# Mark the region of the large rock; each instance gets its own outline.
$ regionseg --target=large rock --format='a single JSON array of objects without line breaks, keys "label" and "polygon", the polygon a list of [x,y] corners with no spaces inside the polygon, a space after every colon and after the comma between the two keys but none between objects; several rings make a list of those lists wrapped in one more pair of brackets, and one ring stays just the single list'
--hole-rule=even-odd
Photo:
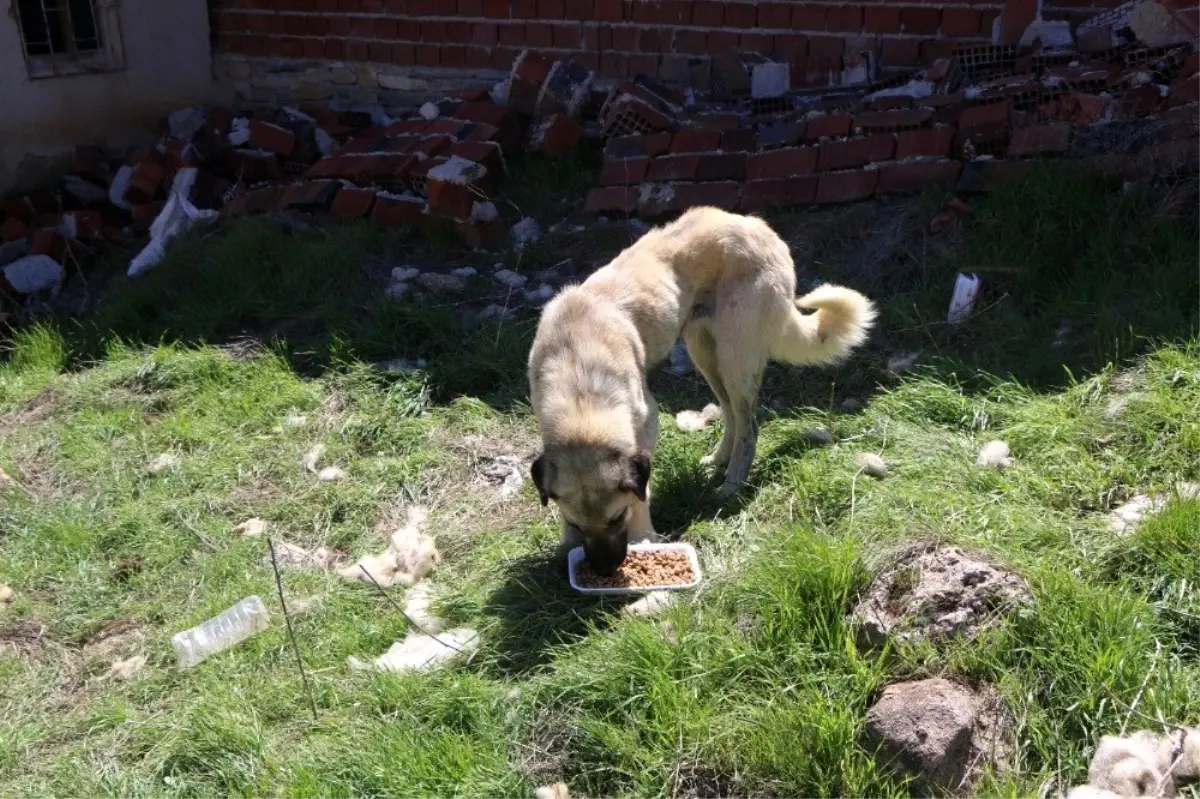
[{"label": "large rock", "polygon": [[956,547],[937,548],[927,544],[919,544],[902,552],[893,565],[874,580],[852,614],[860,646],[867,649],[882,646],[889,638],[903,643],[923,639],[943,640],[958,636],[972,638],[1006,611],[1030,600],[1029,589],[1021,578]]},{"label": "large rock", "polygon": [[915,777],[921,791],[958,792],[985,766],[1005,767],[1010,749],[1008,716],[998,698],[978,693],[941,677],[889,685],[867,713],[866,732],[868,746],[877,751],[882,763],[888,768],[898,768]]}]

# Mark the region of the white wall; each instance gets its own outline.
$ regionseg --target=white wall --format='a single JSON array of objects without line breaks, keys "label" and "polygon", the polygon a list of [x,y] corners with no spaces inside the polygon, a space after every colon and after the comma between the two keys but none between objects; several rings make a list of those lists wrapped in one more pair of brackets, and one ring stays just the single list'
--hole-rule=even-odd
[{"label": "white wall", "polygon": [[28,78],[18,26],[13,14],[0,13],[0,195],[42,181],[79,144],[127,145],[151,140],[156,121],[176,107],[219,100],[222,92],[212,78],[207,0],[122,0],[118,8],[125,69],[108,73],[32,79]]}]

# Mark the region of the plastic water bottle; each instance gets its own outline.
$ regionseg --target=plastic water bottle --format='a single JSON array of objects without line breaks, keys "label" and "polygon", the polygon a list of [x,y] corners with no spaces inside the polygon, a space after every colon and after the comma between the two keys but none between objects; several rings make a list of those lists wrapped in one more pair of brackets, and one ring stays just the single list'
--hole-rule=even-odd
[{"label": "plastic water bottle", "polygon": [[170,640],[176,651],[178,668],[187,669],[198,664],[210,656],[225,650],[267,628],[269,624],[269,615],[260,597],[253,595],[242,600],[225,611],[193,628],[176,633]]}]

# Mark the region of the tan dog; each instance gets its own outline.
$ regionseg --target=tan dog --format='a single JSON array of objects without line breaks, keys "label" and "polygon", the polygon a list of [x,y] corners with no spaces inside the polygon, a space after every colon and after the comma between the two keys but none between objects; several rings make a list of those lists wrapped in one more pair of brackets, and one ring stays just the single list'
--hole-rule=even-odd
[{"label": "tan dog", "polygon": [[735,493],[748,477],[757,442],[755,414],[762,376],[768,359],[793,364],[830,364],[843,358],[865,339],[876,314],[870,301],[855,291],[825,284],[799,300],[795,296],[795,269],[788,247],[764,221],[708,207],[691,208],[675,222],[650,231],[580,285],[568,287],[544,308],[528,363],[532,405],[542,433],[543,451],[530,470],[544,506],[553,498],[563,516],[563,550],[583,544],[588,561],[601,573],[611,573],[624,560],[628,542],[655,538],[649,510],[651,457],[658,435],[657,408],[646,381],[647,370],[665,360],[682,334],[692,360],[715,393],[723,413],[724,431],[719,446],[704,462],[726,469],[721,494]]}]

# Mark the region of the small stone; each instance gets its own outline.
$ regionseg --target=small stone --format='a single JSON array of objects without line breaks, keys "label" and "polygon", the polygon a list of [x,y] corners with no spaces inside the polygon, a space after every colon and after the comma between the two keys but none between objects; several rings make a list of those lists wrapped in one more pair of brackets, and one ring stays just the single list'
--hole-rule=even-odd
[{"label": "small stone", "polygon": [[15,592],[9,585],[0,585],[0,606],[6,605],[12,602],[15,597]]},{"label": "small stone", "polygon": [[494,274],[494,278],[502,284],[514,288],[518,288],[524,285],[528,281],[528,277],[507,269],[498,271]]},{"label": "small stone", "polygon": [[341,467],[331,466],[320,470],[317,475],[318,479],[322,482],[334,482],[342,480],[346,477],[346,472]]},{"label": "small stone", "polygon": [[392,280],[398,282],[405,282],[413,279],[417,277],[421,274],[421,270],[414,267],[394,267],[391,271]]},{"label": "small stone", "polygon": [[268,528],[268,523],[261,519],[255,517],[247,520],[234,527],[234,535],[242,537],[258,537],[264,534]]},{"label": "small stone", "polygon": [[440,116],[440,110],[438,106],[431,102],[426,102],[420,107],[419,112],[420,116],[427,121],[432,121],[436,119]]},{"label": "small stone", "polygon": [[1011,456],[1009,445],[1005,442],[1000,440],[994,440],[984,445],[978,453],[976,464],[981,467],[1002,470],[1010,467],[1014,464],[1014,460]]},{"label": "small stone", "polygon": [[812,428],[805,431],[804,436],[807,441],[817,446],[828,446],[834,443],[834,437],[829,431],[823,428]]},{"label": "small stone", "polygon": [[165,453],[157,456],[148,464],[147,469],[148,473],[153,476],[158,476],[172,470],[176,469],[180,463],[180,458],[176,455],[172,453]]},{"label": "small stone", "polygon": [[514,247],[519,251],[523,250],[526,245],[533,243],[539,240],[541,236],[541,230],[536,220],[531,217],[525,217],[511,228],[509,232],[514,243]]},{"label": "small stone", "polygon": [[465,278],[452,274],[430,272],[421,274],[416,281],[425,289],[434,293],[457,293],[466,289],[466,283]]},{"label": "small stone", "polygon": [[552,299],[555,293],[554,287],[547,283],[543,283],[535,289],[525,291],[524,296],[527,302],[537,305],[542,305]]},{"label": "small stone", "polygon": [[856,455],[856,463],[860,470],[873,477],[884,478],[889,474],[889,467],[885,460],[877,454],[866,452]]},{"label": "small stone", "polygon": [[478,273],[474,267],[468,266],[456,268],[450,272],[456,276],[465,279],[476,276]]}]

